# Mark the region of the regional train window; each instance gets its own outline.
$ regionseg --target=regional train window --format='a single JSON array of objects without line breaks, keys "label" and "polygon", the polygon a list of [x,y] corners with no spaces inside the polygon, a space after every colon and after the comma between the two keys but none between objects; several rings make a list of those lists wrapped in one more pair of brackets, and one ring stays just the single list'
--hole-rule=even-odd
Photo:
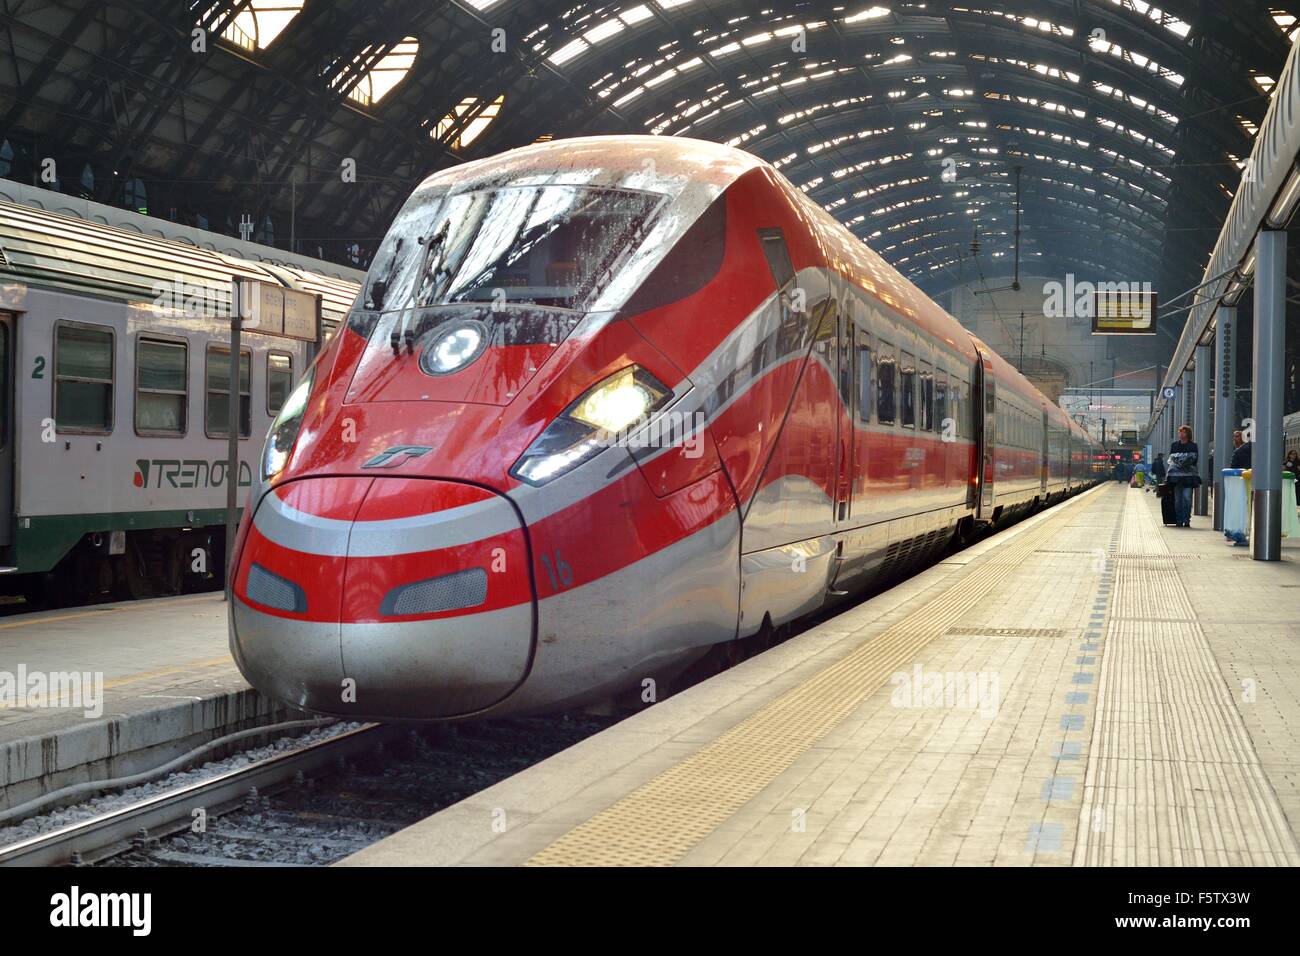
[{"label": "regional train window", "polygon": [[934,379],[932,370],[928,363],[921,363],[920,382],[920,426],[924,431],[934,431],[933,411],[934,393]]},{"label": "regional train window", "polygon": [[[206,357],[206,393],[205,430],[208,437],[228,437],[229,433],[230,357],[230,349],[209,345]],[[251,435],[250,405],[251,353],[241,348],[239,359],[240,420],[239,433],[242,438]]]},{"label": "regional train window", "polygon": [[13,318],[4,313],[0,318],[0,449],[7,448],[9,439],[9,405],[13,392],[10,373],[10,352],[9,323]]},{"label": "regional train window", "polygon": [[110,433],[113,425],[114,343],[113,331],[107,327],[60,321],[56,327],[55,344],[55,411],[56,429],[61,432]]},{"label": "regional train window", "polygon": [[859,333],[857,345],[858,361],[858,419],[866,423],[870,421],[873,402],[872,362],[870,340],[866,335]]},{"label": "regional train window", "polygon": [[267,356],[267,412],[274,417],[284,404],[293,386],[293,358],[289,353],[271,351]]},{"label": "regional train window", "polygon": [[758,232],[764,254],[775,281],[778,290],[784,289],[796,276],[782,230],[778,228],[758,230]]},{"label": "regional train window", "polygon": [[167,339],[149,338],[142,336],[137,339],[136,367],[135,428],[139,435],[183,436],[187,429],[188,390],[187,386],[188,350],[186,342]]},{"label": "regional train window", "polygon": [[901,424],[905,427],[916,427],[916,372],[915,357],[903,351],[901,362],[900,376],[901,388]]},{"label": "regional train window", "polygon": [[881,424],[894,424],[896,415],[896,364],[893,354],[892,347],[882,342],[880,346],[880,351],[877,381],[877,421]]}]

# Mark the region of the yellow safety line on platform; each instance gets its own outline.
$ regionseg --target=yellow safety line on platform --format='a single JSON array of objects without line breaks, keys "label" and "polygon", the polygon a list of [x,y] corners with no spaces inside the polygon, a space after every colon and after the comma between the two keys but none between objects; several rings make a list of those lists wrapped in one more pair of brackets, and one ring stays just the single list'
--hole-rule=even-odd
[{"label": "yellow safety line on platform", "polygon": [[1004,582],[1044,540],[1054,535],[1060,521],[1093,494],[1085,494],[1055,508],[1039,523],[983,557],[982,562],[938,597],[748,717],[704,748],[664,772],[573,829],[529,859],[526,865],[672,865],[763,789],[850,714],[930,642],[941,635],[980,600]]}]

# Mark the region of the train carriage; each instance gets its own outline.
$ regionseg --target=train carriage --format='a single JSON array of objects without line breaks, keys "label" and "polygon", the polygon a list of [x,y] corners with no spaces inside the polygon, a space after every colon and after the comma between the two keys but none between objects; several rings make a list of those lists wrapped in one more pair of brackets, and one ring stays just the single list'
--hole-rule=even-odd
[{"label": "train carriage", "polygon": [[1091,439],[1019,374],[763,161],[727,146],[669,137],[595,137],[531,146],[437,173],[418,188],[383,241],[352,314],[272,432],[237,542],[231,621],[231,650],[249,681],[266,693],[308,710],[356,717],[439,719],[546,710],[614,693],[906,572],[959,537],[1013,518],[1091,484]]},{"label": "train carriage", "polygon": [[[229,297],[236,276],[321,294],[322,313],[332,327],[344,316],[358,287],[350,270],[319,264],[334,276],[312,271],[300,256],[279,264],[240,257],[146,232],[169,224],[84,203],[90,218],[79,218],[18,203],[0,202],[0,541],[1,588],[44,600],[81,600],[111,591],[123,597],[175,593],[188,584],[220,583],[223,556],[230,368]],[[247,332],[240,346],[240,485],[248,487],[263,437],[317,345]],[[178,232],[254,253],[255,245],[177,227]],[[109,216],[130,228],[108,226]]]}]

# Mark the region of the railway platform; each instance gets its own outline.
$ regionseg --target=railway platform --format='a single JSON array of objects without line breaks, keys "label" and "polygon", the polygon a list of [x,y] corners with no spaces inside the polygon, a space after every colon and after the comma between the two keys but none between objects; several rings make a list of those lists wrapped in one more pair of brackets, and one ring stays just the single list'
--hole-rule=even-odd
[{"label": "railway platform", "polygon": [[1300,864],[1300,542],[1286,539],[1281,562],[1256,562],[1196,517],[1191,529],[1164,528],[1154,495],[1109,482],[1010,528],[763,654],[658,704],[343,861],[343,865],[1175,865]]},{"label": "railway platform", "polygon": [[293,715],[250,690],[230,657],[227,645],[226,606],[220,593],[14,614],[0,619],[0,811],[70,783],[124,775],[155,766],[223,734]]}]

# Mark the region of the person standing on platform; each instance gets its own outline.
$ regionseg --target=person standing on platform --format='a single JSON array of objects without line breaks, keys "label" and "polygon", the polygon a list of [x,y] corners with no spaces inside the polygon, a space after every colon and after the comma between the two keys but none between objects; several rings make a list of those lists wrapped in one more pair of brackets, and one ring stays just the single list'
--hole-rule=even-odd
[{"label": "person standing on platform", "polygon": [[1229,467],[1235,469],[1250,469],[1252,465],[1253,442],[1244,442],[1242,432],[1236,431],[1233,436],[1235,445],[1230,462]]},{"label": "person standing on platform", "polygon": [[1166,476],[1166,466],[1163,453],[1157,453],[1151,465],[1151,471],[1156,483],[1163,483]]},{"label": "person standing on platform", "polygon": [[1178,428],[1178,440],[1171,444],[1168,460],[1168,480],[1175,498],[1175,527],[1190,527],[1193,493],[1194,489],[1201,483],[1197,470],[1198,458],[1198,448],[1193,439],[1191,426],[1183,425]]},{"label": "person standing on platform", "polygon": [[1300,453],[1296,449],[1292,449],[1287,453],[1284,465],[1284,470],[1289,471],[1295,478],[1295,483],[1297,505],[1300,505]]}]

